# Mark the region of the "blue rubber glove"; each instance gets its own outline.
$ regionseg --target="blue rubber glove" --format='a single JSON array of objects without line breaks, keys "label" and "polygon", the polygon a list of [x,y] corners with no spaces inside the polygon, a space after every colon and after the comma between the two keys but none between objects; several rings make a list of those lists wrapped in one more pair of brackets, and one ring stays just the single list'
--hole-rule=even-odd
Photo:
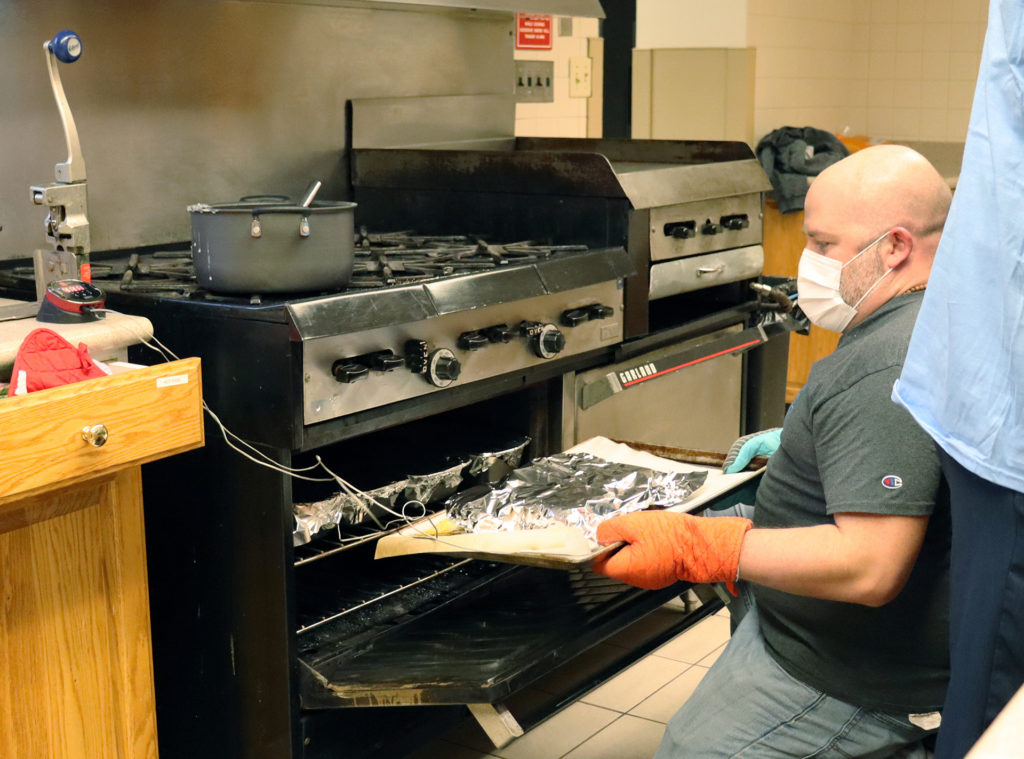
[{"label": "blue rubber glove", "polygon": [[723,466],[723,471],[728,474],[737,473],[743,471],[754,457],[769,457],[778,449],[781,439],[781,428],[773,428],[741,437],[734,442],[726,456]]}]

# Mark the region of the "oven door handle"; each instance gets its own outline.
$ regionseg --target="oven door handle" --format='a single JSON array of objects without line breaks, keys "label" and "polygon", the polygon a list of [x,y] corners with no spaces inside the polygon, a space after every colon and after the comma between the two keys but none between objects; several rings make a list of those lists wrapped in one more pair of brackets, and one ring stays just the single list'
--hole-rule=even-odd
[{"label": "oven door handle", "polygon": [[696,271],[696,276],[699,278],[704,276],[723,273],[725,269],[725,264],[720,264],[713,267],[709,266],[701,266]]},{"label": "oven door handle", "polygon": [[777,332],[784,333],[786,328],[774,329],[775,325],[764,325],[760,324],[698,346],[660,357],[654,361],[638,359],[631,365],[614,370],[595,380],[584,385],[581,390],[580,407],[585,410],[619,393],[668,374],[720,357],[745,352],[764,344]]}]

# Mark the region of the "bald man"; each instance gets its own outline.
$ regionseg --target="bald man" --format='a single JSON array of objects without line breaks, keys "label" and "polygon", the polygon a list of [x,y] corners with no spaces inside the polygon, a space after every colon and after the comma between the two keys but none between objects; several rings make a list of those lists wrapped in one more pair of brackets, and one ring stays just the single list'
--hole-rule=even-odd
[{"label": "bald man", "polygon": [[798,302],[813,323],[844,333],[834,353],[816,363],[784,422],[779,449],[770,459],[750,515],[709,518],[663,512],[639,512],[603,522],[597,536],[603,542],[624,541],[627,545],[594,569],[640,587],[663,587],[677,581],[738,583],[749,608],[721,656],[668,726],[657,759],[701,757],[924,757],[923,739],[938,727],[948,676],[947,638],[949,506],[934,445],[908,414],[889,399],[899,374],[952,195],[940,176],[922,156],[902,146],[878,146],[859,151],[823,171],[809,187],[805,207],[807,246],[799,263]]}]

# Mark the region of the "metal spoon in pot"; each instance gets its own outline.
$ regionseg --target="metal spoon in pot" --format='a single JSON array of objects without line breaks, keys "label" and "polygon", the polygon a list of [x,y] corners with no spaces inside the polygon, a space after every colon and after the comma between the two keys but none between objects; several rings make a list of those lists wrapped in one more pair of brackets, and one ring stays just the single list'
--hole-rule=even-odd
[{"label": "metal spoon in pot", "polygon": [[300,204],[303,207],[309,207],[322,185],[322,182],[318,180],[314,180],[307,188],[302,197],[302,200]]}]

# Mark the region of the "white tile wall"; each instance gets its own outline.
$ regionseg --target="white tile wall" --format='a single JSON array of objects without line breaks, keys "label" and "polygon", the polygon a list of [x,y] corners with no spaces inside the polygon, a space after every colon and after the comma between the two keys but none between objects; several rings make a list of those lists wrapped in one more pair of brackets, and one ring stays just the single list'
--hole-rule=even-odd
[{"label": "white tile wall", "polygon": [[[747,0],[747,44],[756,48],[754,141],[780,126],[814,126],[831,131],[865,135],[879,139],[964,140],[987,20],[988,0],[797,0]],[[572,36],[559,36],[560,18],[554,17],[552,51],[515,51],[515,58],[554,61],[554,102],[517,104],[515,133],[524,136],[583,137],[587,134],[587,99],[568,97],[569,57],[587,56],[587,39],[599,35],[597,19],[572,18]]]},{"label": "white tile wall", "polygon": [[[547,137],[585,137],[587,133],[587,98],[569,98],[569,58],[574,57],[586,57],[588,53],[587,38],[596,38],[599,34],[598,19],[572,18],[572,36],[560,36],[560,17],[556,16],[553,20],[552,50],[516,50],[513,57],[517,60],[545,60],[554,62],[554,101],[550,103],[518,103],[516,108],[515,135],[520,136]],[[593,81],[592,88],[600,87],[600,82]]]},{"label": "white tile wall", "polygon": [[814,126],[832,131],[882,138],[963,141],[966,130],[987,19],[988,0],[807,0],[748,0],[748,44],[757,48],[755,95],[755,139],[781,126]]}]

